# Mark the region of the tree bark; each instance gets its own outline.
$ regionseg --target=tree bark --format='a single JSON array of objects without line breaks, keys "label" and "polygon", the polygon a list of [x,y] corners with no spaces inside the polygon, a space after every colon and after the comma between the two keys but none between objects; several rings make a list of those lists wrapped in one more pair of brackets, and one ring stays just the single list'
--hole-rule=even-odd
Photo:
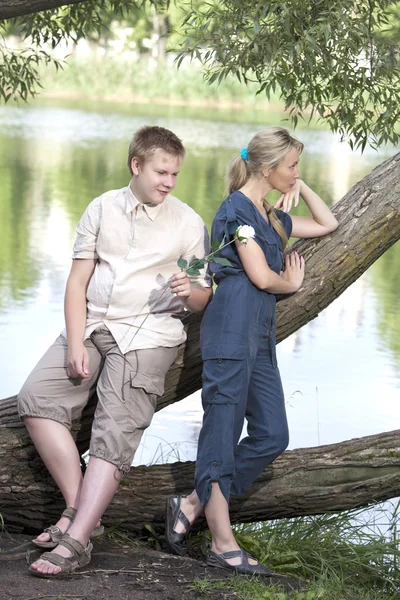
[{"label": "tree bark", "polygon": [[[233,522],[248,522],[316,514],[364,506],[374,501],[381,501],[400,495],[400,430],[330,445],[287,451],[262,473],[246,495],[232,500],[231,517]],[[1,464],[0,487],[0,503],[2,515],[8,530],[38,532],[51,522],[56,522],[64,506],[55,484],[47,472],[31,444],[24,426],[15,419],[15,399],[11,398],[0,402],[0,418],[2,425],[0,455]],[[166,496],[177,493],[189,493],[193,488],[194,462],[187,462],[145,467],[136,467],[124,478],[114,499],[108,508],[103,520],[106,525],[116,525],[140,534],[147,523],[157,530],[163,530]],[[198,523],[197,528],[205,527],[204,520]]]},{"label": "tree bark", "polygon": [[[400,430],[356,439],[338,444],[287,451],[265,470],[245,496],[232,500],[231,517],[233,522],[249,522],[316,514],[347,509],[366,505],[374,501],[381,501],[400,495]],[[106,524],[124,522],[124,527],[133,531],[140,531],[145,523],[149,523],[155,528],[163,528],[166,496],[176,493],[190,493],[193,488],[194,463],[186,462],[131,469],[107,513]]]},{"label": "tree bark", "polygon": [[67,5],[81,3],[86,0],[7,0],[0,3],[0,20],[5,20],[24,15],[57,8]]},{"label": "tree bark", "polygon": [[[374,500],[383,500],[400,494],[400,454],[399,431],[329,446],[287,452],[261,476],[245,499],[233,504],[233,519],[242,521],[259,520],[282,516],[297,516],[364,505]],[[364,272],[388,248],[400,238],[400,153],[381,165],[351,189],[342,201],[333,210],[341,226],[332,235],[296,243],[296,248],[305,256],[307,269],[304,285],[298,293],[279,302],[277,320],[277,337],[280,341],[314,318]],[[15,397],[0,401],[0,510],[9,528],[38,530],[59,516],[62,504],[54,483],[46,471],[17,415]],[[126,527],[137,530],[146,522],[158,526],[162,521],[164,495],[177,491],[190,491],[193,478],[193,463],[179,463],[172,465],[133,468],[123,481],[119,492],[106,513],[106,524],[126,520]],[[199,344],[200,316],[191,314],[187,323],[188,339],[167,378],[165,395],[158,402],[158,410],[185,397],[201,387],[201,362]],[[73,432],[81,453],[87,449],[96,398],[92,398],[79,422],[74,423]]]}]

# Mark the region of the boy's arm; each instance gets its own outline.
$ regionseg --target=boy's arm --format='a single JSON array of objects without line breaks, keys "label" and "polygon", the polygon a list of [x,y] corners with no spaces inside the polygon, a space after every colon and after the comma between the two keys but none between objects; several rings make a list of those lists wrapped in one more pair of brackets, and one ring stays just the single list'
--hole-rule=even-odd
[{"label": "boy's arm", "polygon": [[89,361],[87,351],[83,343],[86,320],[86,291],[97,261],[96,259],[74,259],[72,265],[71,270],[67,282],[65,296],[64,307],[68,346],[67,367],[67,373],[69,377],[74,378],[80,377],[84,378],[89,376]]},{"label": "boy's arm", "polygon": [[64,307],[68,344],[67,375],[72,378],[89,376],[88,353],[83,343],[85,330],[87,309],[86,300],[86,291],[98,259],[97,250],[97,241],[101,219],[102,206],[100,197],[94,200],[88,205],[77,226],[76,230],[77,234],[73,250],[73,261],[66,288]]}]

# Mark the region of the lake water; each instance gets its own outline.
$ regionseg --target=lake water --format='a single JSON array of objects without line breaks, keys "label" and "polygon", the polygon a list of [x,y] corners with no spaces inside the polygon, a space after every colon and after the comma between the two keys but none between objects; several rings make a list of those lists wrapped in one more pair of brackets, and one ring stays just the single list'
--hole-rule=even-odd
[{"label": "lake water", "polygon": [[[0,107],[0,358],[1,364],[0,399],[15,394],[34,365],[63,327],[63,294],[68,271],[76,224],[89,201],[104,191],[128,185],[129,175],[126,165],[127,150],[132,132],[143,124],[158,124],[172,129],[184,140],[188,155],[174,194],[194,208],[209,226],[224,193],[224,174],[227,163],[262,127],[277,121],[277,115],[197,109],[67,102],[42,101],[28,107]],[[292,448],[330,443],[399,428],[400,413],[400,247],[397,243],[356,282],[313,321],[278,346],[278,358],[286,396]],[[318,129],[299,129],[295,134],[306,144],[300,165],[301,177],[331,205],[338,201],[354,183],[395,152],[391,147],[377,152],[368,149],[363,155],[351,151],[329,132]],[[145,435],[134,464],[194,459],[202,412],[198,393],[158,413]],[[304,206],[298,208],[305,215]]]}]

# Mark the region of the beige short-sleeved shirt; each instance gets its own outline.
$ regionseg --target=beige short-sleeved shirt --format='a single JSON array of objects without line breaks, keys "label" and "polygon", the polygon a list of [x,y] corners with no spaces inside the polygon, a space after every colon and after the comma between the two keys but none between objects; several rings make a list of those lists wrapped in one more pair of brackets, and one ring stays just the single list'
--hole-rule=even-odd
[{"label": "beige short-sleeved shirt", "polygon": [[[194,257],[201,258],[210,251],[207,231],[203,221],[195,211],[172,195],[168,195],[161,205],[141,205],[128,186],[119,190],[110,191],[93,200],[88,206],[77,226],[77,235],[73,251],[73,259],[98,259],[87,290],[87,320],[85,332],[85,340],[99,325],[106,325],[123,353],[137,349],[175,346],[185,341],[186,335],[180,318],[185,312],[183,301],[172,294],[168,281],[171,276],[180,271],[176,261],[181,257],[189,260]],[[191,279],[195,286],[211,287],[211,281],[204,271],[199,277]]]}]

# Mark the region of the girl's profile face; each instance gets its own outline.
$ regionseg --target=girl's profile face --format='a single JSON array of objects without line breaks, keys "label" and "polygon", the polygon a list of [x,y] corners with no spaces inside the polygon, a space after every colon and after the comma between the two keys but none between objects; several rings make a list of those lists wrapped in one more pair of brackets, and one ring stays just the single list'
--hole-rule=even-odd
[{"label": "girl's profile face", "polygon": [[299,160],[299,152],[296,147],[292,147],[276,167],[270,171],[268,177],[267,176],[268,181],[272,187],[282,193],[287,193],[295,185],[296,181],[300,176],[298,168]]}]

